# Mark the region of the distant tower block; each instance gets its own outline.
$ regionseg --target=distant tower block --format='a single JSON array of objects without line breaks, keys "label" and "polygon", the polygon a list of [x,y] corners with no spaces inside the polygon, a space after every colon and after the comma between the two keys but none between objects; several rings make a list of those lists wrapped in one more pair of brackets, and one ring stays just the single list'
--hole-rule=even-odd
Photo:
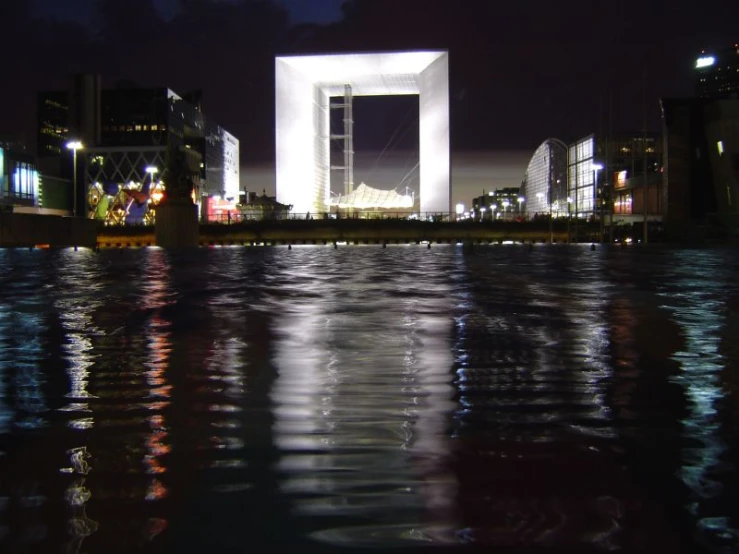
[{"label": "distant tower block", "polygon": [[[330,97],[337,97],[378,96],[419,95],[420,194],[420,211],[424,213],[450,213],[450,162],[448,51],[415,51],[407,52],[276,57],[276,193],[278,203],[292,204],[294,213],[325,212],[330,196]],[[345,186],[352,186],[353,175],[347,175]],[[344,159],[346,167],[353,165],[353,160]]]}]

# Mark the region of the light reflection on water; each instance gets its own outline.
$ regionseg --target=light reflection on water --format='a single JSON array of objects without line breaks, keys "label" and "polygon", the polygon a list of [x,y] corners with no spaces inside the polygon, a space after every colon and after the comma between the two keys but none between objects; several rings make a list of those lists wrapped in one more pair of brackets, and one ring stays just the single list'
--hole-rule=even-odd
[{"label": "light reflection on water", "polygon": [[702,542],[722,544],[729,553],[739,542],[739,524],[733,523],[715,501],[726,494],[724,482],[736,472],[734,460],[724,439],[719,404],[727,394],[722,385],[722,373],[727,369],[724,358],[720,351],[721,331],[725,324],[727,292],[721,285],[721,281],[735,279],[735,272],[724,273],[727,269],[719,260],[707,255],[690,252],[677,252],[675,256],[671,278],[676,288],[663,293],[665,306],[680,329],[684,338],[684,347],[671,356],[679,365],[679,372],[670,379],[682,387],[688,403],[688,414],[681,420],[683,441],[679,476],[691,492],[688,508],[698,520],[697,538]]},{"label": "light reflection on water", "polygon": [[[454,304],[453,291],[444,274],[454,267],[440,268],[434,256],[420,256],[404,282],[382,283],[387,269],[346,250],[329,266],[320,259],[305,264],[284,284],[292,300],[272,323],[275,340],[274,364],[279,370],[273,389],[275,442],[282,454],[277,467],[281,474],[280,491],[293,499],[293,510],[299,515],[368,518],[376,522],[374,526],[320,530],[314,536],[342,542],[361,542],[388,524],[404,532],[425,524],[424,517],[451,511],[456,489],[455,478],[443,467],[450,444],[445,432],[455,408],[450,373],[453,363],[451,352],[451,329],[447,315]],[[346,264],[359,264],[355,271],[347,272]]]},{"label": "light reflection on water", "polygon": [[623,249],[593,252],[577,246],[542,246],[534,249],[511,247],[390,247],[211,249],[175,254],[158,249],[95,252],[0,250],[0,551],[135,552],[263,551],[282,547],[301,552],[344,552],[355,547],[435,547],[440,551],[503,547],[645,551],[728,552],[738,547],[735,469],[738,353],[739,255],[722,250]]}]

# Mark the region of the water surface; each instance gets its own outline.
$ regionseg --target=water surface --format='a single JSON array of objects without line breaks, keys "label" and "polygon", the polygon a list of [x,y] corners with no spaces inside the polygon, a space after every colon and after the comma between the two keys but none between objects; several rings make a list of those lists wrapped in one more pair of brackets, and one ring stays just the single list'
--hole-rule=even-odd
[{"label": "water surface", "polygon": [[462,247],[381,246],[200,249],[178,254],[154,248],[103,252],[0,250],[0,552],[139,552],[350,552],[376,548],[388,552],[735,552],[739,547],[736,412],[739,400],[739,254],[734,250],[649,247],[601,249],[563,245]]}]

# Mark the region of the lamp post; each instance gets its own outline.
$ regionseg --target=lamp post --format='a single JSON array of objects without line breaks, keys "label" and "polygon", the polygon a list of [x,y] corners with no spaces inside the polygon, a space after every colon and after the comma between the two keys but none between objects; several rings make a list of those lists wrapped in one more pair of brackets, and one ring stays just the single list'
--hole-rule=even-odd
[{"label": "lamp post", "polygon": [[73,154],[73,216],[76,217],[77,213],[77,151],[83,148],[82,142],[78,141],[69,141],[66,146],[68,149],[72,150]]},{"label": "lamp post", "polygon": [[150,193],[154,186],[154,175],[158,172],[158,168],[155,166],[148,166],[145,168],[145,172],[149,174],[150,178]]},{"label": "lamp post", "polygon": [[594,175],[594,191],[598,200],[600,209],[599,220],[600,218],[600,228],[601,242],[603,242],[604,236],[603,206],[603,200],[602,195],[598,194],[598,172],[603,169],[603,165],[598,163],[593,163],[592,167]]},{"label": "lamp post", "polygon": [[569,244],[571,240],[570,233],[571,211],[571,207],[572,199],[571,197],[567,197],[567,241]]}]

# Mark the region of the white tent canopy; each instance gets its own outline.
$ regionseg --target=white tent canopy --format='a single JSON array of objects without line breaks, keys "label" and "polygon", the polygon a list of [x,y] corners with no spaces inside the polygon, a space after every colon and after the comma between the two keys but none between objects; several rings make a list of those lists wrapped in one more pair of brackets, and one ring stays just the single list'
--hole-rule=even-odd
[{"label": "white tent canopy", "polygon": [[363,181],[352,193],[331,198],[330,205],[345,209],[347,208],[362,209],[389,209],[412,208],[414,203],[414,199],[412,195],[402,195],[393,190],[381,190],[367,186]]}]

